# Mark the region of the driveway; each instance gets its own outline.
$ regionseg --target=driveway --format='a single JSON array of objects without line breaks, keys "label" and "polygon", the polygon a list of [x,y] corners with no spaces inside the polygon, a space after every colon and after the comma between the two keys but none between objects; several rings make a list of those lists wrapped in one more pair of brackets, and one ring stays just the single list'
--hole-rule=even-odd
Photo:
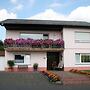
[{"label": "driveway", "polygon": [[79,84],[83,85],[87,85],[85,84],[90,85],[90,77],[89,77],[85,75],[73,73],[69,72],[59,71],[55,71],[53,72],[57,74],[62,78],[64,85],[65,85],[69,84],[68,85],[72,84],[76,85],[74,84],[81,85]]},{"label": "driveway", "polygon": [[86,85],[58,85],[52,84],[45,78],[46,77],[41,74],[42,73],[36,72],[0,72],[0,90],[73,90],[71,89],[75,90],[78,89],[78,90],[82,89],[83,90],[90,90],[90,85],[84,84]]}]

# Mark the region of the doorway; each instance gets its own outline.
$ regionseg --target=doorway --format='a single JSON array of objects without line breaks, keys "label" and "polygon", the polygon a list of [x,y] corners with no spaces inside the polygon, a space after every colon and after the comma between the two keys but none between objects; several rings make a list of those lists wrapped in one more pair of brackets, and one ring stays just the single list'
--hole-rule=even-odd
[{"label": "doorway", "polygon": [[58,66],[59,60],[59,52],[47,52],[47,70],[54,70],[54,65],[55,67]]}]

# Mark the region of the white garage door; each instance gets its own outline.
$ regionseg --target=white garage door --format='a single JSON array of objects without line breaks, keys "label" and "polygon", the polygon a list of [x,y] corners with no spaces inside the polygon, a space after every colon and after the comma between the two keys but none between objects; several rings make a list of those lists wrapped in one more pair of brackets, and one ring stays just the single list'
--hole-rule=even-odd
[{"label": "white garage door", "polygon": [[0,56],[0,71],[4,71],[5,69],[5,57],[4,56]]}]

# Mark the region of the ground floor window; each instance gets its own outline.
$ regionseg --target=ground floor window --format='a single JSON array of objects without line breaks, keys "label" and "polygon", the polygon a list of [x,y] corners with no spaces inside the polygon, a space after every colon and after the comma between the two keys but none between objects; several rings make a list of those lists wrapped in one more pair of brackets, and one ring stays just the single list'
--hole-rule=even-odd
[{"label": "ground floor window", "polygon": [[24,63],[24,55],[15,55],[15,63]]},{"label": "ground floor window", "polygon": [[82,63],[80,64],[85,63],[90,63],[90,54],[84,53],[76,53],[75,56],[76,59],[76,63]]}]

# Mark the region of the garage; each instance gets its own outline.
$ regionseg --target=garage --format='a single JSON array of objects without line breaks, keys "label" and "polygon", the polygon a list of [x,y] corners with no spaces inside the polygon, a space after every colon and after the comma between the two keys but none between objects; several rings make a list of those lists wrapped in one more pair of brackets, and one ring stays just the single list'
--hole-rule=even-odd
[{"label": "garage", "polygon": [[4,71],[5,69],[5,52],[3,51],[2,53],[0,50],[0,71]]},{"label": "garage", "polygon": [[5,65],[4,60],[5,62],[5,57],[4,56],[0,56],[0,71],[4,71],[5,69]]}]

